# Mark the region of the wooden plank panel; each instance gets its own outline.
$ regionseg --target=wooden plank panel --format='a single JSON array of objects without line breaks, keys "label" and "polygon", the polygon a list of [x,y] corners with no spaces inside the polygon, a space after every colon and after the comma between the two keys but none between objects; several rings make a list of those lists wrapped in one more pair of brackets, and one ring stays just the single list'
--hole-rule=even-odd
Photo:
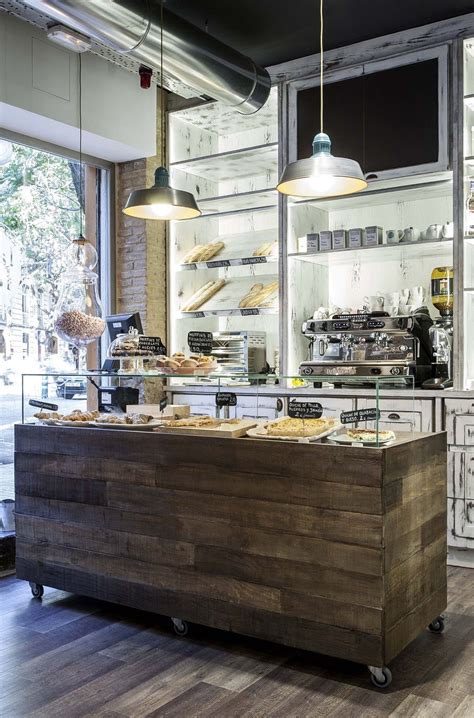
[{"label": "wooden plank panel", "polygon": [[304,565],[297,562],[258,556],[207,546],[195,546],[195,565],[197,570],[208,573],[238,578],[243,580],[281,588],[293,589],[309,596],[324,596],[331,599],[352,602],[359,606],[381,607],[383,600],[383,583],[381,577],[370,576],[319,566]]},{"label": "wooden plank panel", "polygon": [[[280,608],[280,593],[278,589],[237,580],[233,578],[201,573],[191,569],[154,565],[152,570],[147,562],[89,553],[89,552],[62,546],[48,546],[28,542],[24,540],[17,540],[17,557],[42,563],[69,567],[74,566],[90,574],[90,585],[94,584],[96,575],[127,580],[131,583],[142,583],[158,589],[166,589],[174,592],[187,593],[203,597],[214,596],[219,600],[231,602],[237,606],[246,606],[279,612]],[[94,595],[87,591],[85,595]]]},{"label": "wooden plank panel", "polygon": [[257,482],[252,473],[233,470],[224,471],[211,464],[190,465],[182,462],[174,466],[158,467],[144,463],[136,465],[132,462],[79,457],[74,463],[65,455],[18,454],[17,472],[52,476],[67,480],[75,478],[139,485],[222,495],[269,499],[280,502],[374,514],[382,514],[381,488],[352,485],[319,480],[319,472],[288,482],[288,477],[260,474]]},{"label": "wooden plank panel", "polygon": [[396,541],[392,540],[387,540],[384,552],[385,571],[389,571],[434,541],[441,536],[446,536],[446,516],[447,512],[446,507],[444,505],[442,511],[422,524],[410,530],[398,537]]},{"label": "wooden plank panel", "polygon": [[446,458],[447,446],[446,432],[438,432],[431,434],[425,434],[416,436],[410,441],[400,444],[396,443],[387,447],[384,456],[384,485],[388,485],[390,482],[399,480],[403,478],[408,474],[414,473],[435,462]]},{"label": "wooden plank panel", "polygon": [[64,476],[75,478],[104,481],[109,480],[125,481],[131,484],[139,484],[151,486],[155,485],[156,467],[151,463],[135,462],[122,459],[114,459],[108,458],[94,459],[87,456],[76,456],[72,462],[70,456],[58,454],[30,454],[17,453],[16,460],[16,471],[25,472],[34,472],[40,474],[59,477]]},{"label": "wooden plank panel", "polygon": [[429,596],[427,600],[417,606],[410,614],[406,615],[386,632],[384,652],[384,663],[387,664],[397,655],[426,627],[439,615],[446,609],[447,603],[447,590],[445,586]]},{"label": "wooden plank panel", "polygon": [[366,486],[380,486],[382,482],[381,457],[385,449],[345,447],[321,444],[315,445],[254,440],[248,438],[236,440],[219,439],[205,440],[201,437],[164,435],[158,433],[117,431],[101,429],[81,429],[79,435],[77,428],[15,425],[15,450],[20,453],[51,454],[88,456],[94,459],[122,456],[131,462],[150,463],[165,467],[188,464],[209,464],[226,470],[249,471],[253,474],[269,474],[291,478],[308,478],[308,467],[318,465],[318,480]]},{"label": "wooden plank panel", "polygon": [[406,504],[416,497],[433,493],[439,489],[443,489],[446,484],[446,469],[445,454],[441,459],[431,462],[415,472],[416,473],[407,474],[403,477],[384,486],[383,495],[384,511],[388,512]]},{"label": "wooden plank panel", "polygon": [[345,602],[341,600],[332,600],[325,597],[312,596],[285,588],[281,593],[281,600],[282,612],[288,615],[302,618],[334,626],[338,626],[365,633],[377,635],[382,635],[383,619],[383,609],[349,603],[350,598]]},{"label": "wooden plank panel", "polygon": [[380,516],[291,505],[262,500],[215,496],[210,500],[208,496],[192,492],[164,490],[138,486],[131,487],[110,483],[107,492],[107,506],[140,513],[153,513],[180,516],[201,516],[202,520],[213,519],[230,519],[235,525],[256,528],[279,530],[286,533],[309,536],[367,546],[378,547],[382,542],[382,521]]},{"label": "wooden plank panel", "polygon": [[388,572],[385,578],[385,625],[388,629],[401,619],[404,615],[412,612],[421,601],[447,585],[447,572],[446,561],[447,549],[445,536],[441,536],[434,542],[395,568]]},{"label": "wooden plank panel", "polygon": [[139,560],[145,559],[152,564],[159,564],[171,566],[192,566],[194,562],[194,545],[181,541],[174,541],[163,538],[145,536],[74,523],[56,521],[20,514],[16,515],[16,530],[18,538],[33,543],[39,543],[45,545],[67,546],[96,553],[122,557]]},{"label": "wooden plank panel", "polygon": [[38,474],[34,472],[15,471],[15,489],[17,494],[21,495],[43,497],[60,500],[69,500],[80,503],[85,503],[100,506],[106,505],[106,484],[102,481],[93,481]]},{"label": "wooden plank panel", "polygon": [[134,535],[154,536],[211,546],[217,546],[258,555],[291,560],[376,576],[382,575],[383,553],[378,549],[328,541],[305,536],[288,535],[278,531],[238,527],[227,521],[209,519],[204,522],[198,517],[174,517],[123,512],[116,509],[88,506],[70,502],[18,496],[16,506],[16,515],[37,516],[74,524],[88,524]]},{"label": "wooden plank panel", "polygon": [[225,630],[229,630],[246,635],[275,641],[289,646],[322,652],[328,655],[380,666],[382,660],[382,646],[378,637],[263,610],[257,610],[220,601],[215,597],[209,597],[204,602],[200,596],[150,587],[146,585],[98,575],[95,581],[91,582],[89,574],[76,567],[57,566],[52,564],[39,565],[36,560],[27,560],[23,557],[18,560],[17,573],[19,577],[39,582],[49,586],[59,586],[68,591],[139,608],[146,611],[159,612],[165,615],[178,615],[186,620]]}]

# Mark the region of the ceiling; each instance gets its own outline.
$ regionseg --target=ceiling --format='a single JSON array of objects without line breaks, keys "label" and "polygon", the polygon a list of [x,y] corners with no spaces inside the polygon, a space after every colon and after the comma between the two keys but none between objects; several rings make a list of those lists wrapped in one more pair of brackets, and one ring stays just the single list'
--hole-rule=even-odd
[{"label": "ceiling", "polygon": [[[261,65],[267,66],[319,52],[319,0],[211,0],[166,0],[166,7],[201,28],[208,27],[209,33],[251,57]],[[326,0],[324,13],[325,47],[330,49],[464,14],[474,11],[474,0]]]}]

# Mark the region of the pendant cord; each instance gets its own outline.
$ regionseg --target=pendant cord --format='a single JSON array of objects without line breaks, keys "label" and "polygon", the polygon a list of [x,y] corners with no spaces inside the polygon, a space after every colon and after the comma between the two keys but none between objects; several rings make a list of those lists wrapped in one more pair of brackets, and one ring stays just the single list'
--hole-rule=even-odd
[{"label": "pendant cord", "polygon": [[165,167],[164,158],[164,118],[165,120],[164,111],[164,99],[163,76],[163,24],[164,20],[163,5],[163,0],[161,0],[160,5],[160,89],[160,101],[161,123],[161,166]]},{"label": "pendant cord", "polygon": [[82,55],[80,52],[78,57],[79,65],[79,136],[79,162],[80,166],[79,170],[79,180],[80,224],[80,238],[83,238],[83,204],[84,200],[83,191],[83,173],[82,150]]},{"label": "pendant cord", "polygon": [[320,0],[320,132],[323,132],[324,124],[323,99],[323,67],[324,63],[323,42],[324,25],[323,14],[323,0]]}]

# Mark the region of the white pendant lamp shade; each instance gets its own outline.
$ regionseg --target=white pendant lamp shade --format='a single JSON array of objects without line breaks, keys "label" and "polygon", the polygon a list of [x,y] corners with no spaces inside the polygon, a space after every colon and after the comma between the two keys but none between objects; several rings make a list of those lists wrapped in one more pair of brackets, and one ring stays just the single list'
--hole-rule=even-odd
[{"label": "white pendant lamp shade", "polygon": [[194,197],[191,193],[174,189],[169,186],[169,174],[165,167],[161,166],[155,172],[155,183],[151,188],[132,191],[123,210],[126,215],[138,218],[158,220],[183,220],[201,216],[201,212],[197,206]]},{"label": "white pendant lamp shade", "polygon": [[282,174],[277,188],[280,193],[297,197],[312,198],[320,198],[351,194],[361,191],[367,187],[367,182],[357,161],[346,158],[335,157],[331,153],[331,142],[328,135],[321,132],[315,136],[313,143],[313,153],[311,157],[288,164]]}]

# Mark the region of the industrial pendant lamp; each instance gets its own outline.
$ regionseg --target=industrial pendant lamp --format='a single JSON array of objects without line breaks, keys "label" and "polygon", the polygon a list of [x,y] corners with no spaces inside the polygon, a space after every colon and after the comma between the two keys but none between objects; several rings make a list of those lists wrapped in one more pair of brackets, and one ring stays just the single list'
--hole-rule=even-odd
[{"label": "industrial pendant lamp", "polygon": [[198,207],[192,193],[173,189],[169,184],[169,174],[164,164],[164,124],[165,120],[164,105],[163,66],[163,0],[161,0],[160,57],[161,110],[161,166],[156,169],[154,185],[147,189],[136,190],[131,193],[123,210],[126,215],[138,218],[160,220],[179,220],[190,219],[200,216],[201,212]]},{"label": "industrial pendant lamp", "polygon": [[367,187],[367,182],[357,161],[346,158],[334,157],[331,153],[331,142],[329,137],[323,130],[323,0],[320,0],[320,131],[313,139],[313,153],[310,158],[298,160],[287,165],[282,174],[277,189],[280,193],[297,197],[309,197],[313,198],[346,195],[361,191]]}]

